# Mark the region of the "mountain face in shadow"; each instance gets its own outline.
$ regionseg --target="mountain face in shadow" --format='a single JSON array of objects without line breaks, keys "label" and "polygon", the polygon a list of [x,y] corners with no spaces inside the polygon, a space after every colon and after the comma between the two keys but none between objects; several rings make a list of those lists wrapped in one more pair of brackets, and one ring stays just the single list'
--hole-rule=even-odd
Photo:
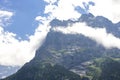
[{"label": "mountain face in shadow", "polygon": [[[93,64],[93,60],[97,58],[107,57],[107,56],[115,58],[119,58],[120,56],[120,50],[116,49],[117,48],[111,49],[105,49],[103,46],[99,45],[94,41],[82,35],[78,34],[64,34],[60,32],[55,31],[52,29],[51,29],[47,36],[45,41],[41,47],[36,51],[36,54],[33,60],[23,66],[18,72],[13,75],[8,77],[8,78],[2,80],[90,80],[88,79],[86,72],[87,74],[88,68],[86,68],[92,64]],[[96,17],[91,14],[83,14],[78,20],[74,21],[73,20],[61,21],[57,19],[55,19],[50,22],[50,26],[53,27],[59,27],[57,26],[65,27],[71,24],[73,24],[79,22],[84,22],[89,26],[94,27],[98,27],[100,28],[105,27],[107,30],[107,32],[113,33],[115,36],[120,37],[120,33],[118,29],[119,27],[119,23],[114,24],[109,20],[108,19],[101,16],[98,16]],[[115,80],[114,78],[113,80]],[[81,76],[83,77],[80,77]]]},{"label": "mountain face in shadow", "polygon": [[87,68],[89,68],[87,72],[87,76],[88,75],[92,77],[92,80],[120,80],[120,66],[119,68],[120,64],[120,59],[114,59],[110,57],[105,57],[107,58],[101,58],[94,60],[93,64],[92,64]]},{"label": "mountain face in shadow", "polygon": [[39,63],[35,63],[33,64],[26,64],[15,74],[5,79],[6,80],[81,80],[81,77],[78,75],[74,73],[69,71],[63,67],[58,65],[52,65],[48,63],[43,63],[45,64]]}]

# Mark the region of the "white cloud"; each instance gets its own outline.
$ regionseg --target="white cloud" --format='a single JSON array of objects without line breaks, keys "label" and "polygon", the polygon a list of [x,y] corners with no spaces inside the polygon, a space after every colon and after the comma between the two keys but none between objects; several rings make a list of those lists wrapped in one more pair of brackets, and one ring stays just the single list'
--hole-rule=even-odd
[{"label": "white cloud", "polygon": [[36,29],[35,33],[34,34],[34,35],[29,36],[29,41],[25,40],[20,41],[15,38],[17,36],[14,34],[9,32],[1,31],[3,33],[0,33],[0,52],[1,50],[0,57],[0,64],[5,65],[22,65],[27,62],[31,60],[34,57],[36,49],[39,48],[40,44],[41,46],[46,36],[48,31],[49,31],[47,27],[44,25],[40,25],[39,28],[41,29]]},{"label": "white cloud", "polygon": [[52,4],[58,1],[56,0],[43,0],[48,3],[52,3]]},{"label": "white cloud", "polygon": [[[120,11],[118,10],[120,7],[120,0],[68,0],[70,1],[66,0],[58,0],[60,1],[55,0],[51,1],[53,0],[43,0],[45,1],[50,4],[48,5],[47,5],[45,9],[45,13],[51,13],[51,16],[53,16],[58,19],[62,20],[75,19],[79,18],[81,14],[75,10],[76,5],[77,6],[79,6],[84,9],[85,9],[85,5],[84,7],[83,3],[84,1],[87,5],[89,2],[90,1],[91,1],[95,3],[95,6],[90,6],[89,4],[89,12],[96,16],[103,16],[109,19],[113,22],[116,23],[120,21]],[[53,4],[53,3],[57,2],[58,6]]]},{"label": "white cloud", "polygon": [[94,14],[96,16],[100,15],[101,16],[107,17],[108,19],[112,20],[112,22],[116,23],[120,21],[120,10],[119,12],[120,6],[120,0],[93,0],[94,3],[95,1],[95,6],[93,7],[91,7],[90,12]]},{"label": "white cloud", "polygon": [[[8,24],[9,22],[10,17],[14,15],[14,13],[7,11],[0,10],[0,26],[2,26],[2,27]],[[3,23],[6,22],[8,23]]]},{"label": "white cloud", "polygon": [[[28,62],[34,57],[36,49],[39,48],[40,44],[41,46],[49,30],[48,23],[45,19],[46,18],[42,18],[41,16],[41,19],[37,17],[36,20],[40,20],[42,19],[43,24],[39,24],[38,28],[36,29],[34,34],[27,37],[29,37],[29,40],[19,40],[16,38],[17,34],[11,32],[5,31],[4,32],[4,27],[0,26],[0,52],[1,50],[0,55],[0,65],[12,65],[10,66],[18,65],[22,65],[27,62]],[[1,20],[0,24],[4,23],[8,23],[9,19],[13,16],[13,12],[5,11],[0,11],[0,22]]]},{"label": "white cloud", "polygon": [[60,0],[57,2],[58,6],[51,3],[50,4],[46,6],[45,11],[45,13],[52,13],[50,15],[54,17],[55,18],[62,20],[75,19],[79,18],[79,17],[82,15],[75,10],[75,6],[76,6],[81,2],[77,2],[80,0],[68,0],[70,1],[66,0]]},{"label": "white cloud", "polygon": [[72,26],[65,27],[67,28],[61,27],[53,28],[53,30],[63,32],[65,34],[81,34],[95,41],[99,44],[103,45],[104,47],[108,49],[112,48],[116,48],[120,49],[120,38],[115,37],[115,36],[110,33],[107,33],[106,29],[104,28],[93,28],[88,26],[84,23],[75,23],[77,24],[73,24]]}]

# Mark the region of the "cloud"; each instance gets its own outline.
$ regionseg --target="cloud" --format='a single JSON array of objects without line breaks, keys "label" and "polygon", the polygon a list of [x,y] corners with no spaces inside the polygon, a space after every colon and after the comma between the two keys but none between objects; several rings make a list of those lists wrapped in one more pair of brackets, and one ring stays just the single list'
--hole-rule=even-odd
[{"label": "cloud", "polygon": [[[52,0],[54,1],[50,0],[43,0],[48,3],[49,3],[45,8],[45,9],[44,13],[49,14],[54,18],[56,18],[60,20],[66,20],[71,19],[75,20],[73,19],[78,19],[81,15],[81,13],[88,13],[90,8],[92,8],[90,7],[95,5],[95,3],[93,1],[89,0],[68,0],[70,1],[66,0]],[[78,8],[80,9],[77,9]]]},{"label": "cloud", "polygon": [[99,16],[97,15],[102,16],[103,16],[109,19],[113,22],[116,23],[120,21],[120,11],[118,10],[120,7],[120,0],[93,0],[91,1],[95,2],[95,6],[94,6],[90,8],[90,12],[94,14],[95,16]]},{"label": "cloud", "polygon": [[[0,26],[2,26],[2,27],[10,23],[9,22],[10,17],[14,15],[14,13],[7,11],[0,10]],[[4,23],[5,22],[7,23]]]},{"label": "cloud", "polygon": [[20,40],[16,39],[16,34],[10,33],[11,32],[6,32],[2,30],[0,31],[3,33],[0,33],[0,52],[1,50],[0,57],[0,64],[3,65],[22,65],[27,62],[31,60],[34,56],[35,55],[35,51],[39,48],[40,44],[41,46],[45,38],[45,35],[46,37],[48,31],[45,25],[39,25],[39,28],[41,29],[36,29],[35,33],[34,34],[34,35],[29,36],[29,40],[24,40],[18,41]]},{"label": "cloud", "polygon": [[113,34],[109,33],[108,34],[105,28],[93,28],[89,26],[88,26],[84,23],[76,23],[71,26],[65,27],[67,28],[63,27],[59,27],[53,28],[53,30],[61,32],[65,34],[81,34],[95,41],[99,44],[104,46],[105,48],[109,49],[113,48],[117,48],[120,49],[120,38],[115,37]]},{"label": "cloud", "polygon": [[58,1],[56,0],[43,0],[48,3],[52,3],[52,4]]},{"label": "cloud", "polygon": [[61,20],[75,19],[80,17],[82,15],[80,13],[75,10],[76,3],[77,5],[79,2],[77,4],[76,0],[68,0],[70,1],[64,0],[60,0],[57,2],[57,6],[56,4],[50,3],[45,7],[45,12],[46,14],[49,13],[51,17],[52,15],[53,17],[58,19]]},{"label": "cloud", "polygon": [[[0,55],[0,65],[5,65],[18,66],[18,65],[20,66],[26,63],[27,62],[28,62],[35,56],[35,52],[42,44],[49,30],[49,28],[47,24],[48,24],[47,21],[47,19],[46,21],[44,17],[44,20],[41,22],[44,24],[39,24],[38,28],[35,31],[33,35],[28,36],[29,40],[20,40],[16,38],[17,36],[17,34],[11,32],[5,31],[3,25],[4,27],[3,23],[8,23],[8,22],[13,15],[13,12],[5,11],[0,10],[0,25],[1,23],[0,30],[0,52],[1,50]],[[36,20],[39,20],[40,16],[39,18],[36,18]]]},{"label": "cloud", "polygon": [[[120,11],[118,10],[120,7],[120,0],[68,0],[70,1],[66,0],[43,0],[46,1],[48,3],[50,3],[46,6],[45,11],[45,13],[50,13],[50,15],[60,20],[76,19],[80,17],[81,15],[81,13],[91,13],[96,16],[103,16],[109,19],[114,23],[116,23],[120,21]],[[75,8],[79,8],[79,10],[77,9]],[[57,6],[56,4],[57,2]]]}]

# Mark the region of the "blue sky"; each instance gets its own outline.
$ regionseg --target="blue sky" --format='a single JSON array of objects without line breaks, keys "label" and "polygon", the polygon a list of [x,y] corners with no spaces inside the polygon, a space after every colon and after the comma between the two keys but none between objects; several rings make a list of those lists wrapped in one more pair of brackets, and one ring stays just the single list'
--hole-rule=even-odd
[{"label": "blue sky", "polygon": [[45,4],[45,2],[41,0],[10,0],[7,2],[4,1],[6,0],[0,0],[0,6],[1,6],[0,8],[3,8],[14,12],[15,13],[13,17],[12,18],[11,24],[4,28],[6,30],[17,34],[17,36],[21,37],[23,39],[27,39],[26,34],[29,35],[33,34],[35,29],[37,28],[38,24],[35,20],[35,17],[39,15],[43,15]]}]

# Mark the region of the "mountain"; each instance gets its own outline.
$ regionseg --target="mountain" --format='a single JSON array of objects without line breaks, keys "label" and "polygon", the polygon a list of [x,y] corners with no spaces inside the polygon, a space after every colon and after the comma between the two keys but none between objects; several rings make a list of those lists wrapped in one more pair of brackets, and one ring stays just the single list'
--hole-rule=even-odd
[{"label": "mountain", "polygon": [[120,23],[114,23],[116,24],[113,23],[108,19],[102,16],[96,16],[96,17],[91,14],[85,14],[81,16],[79,20],[80,22],[84,22],[89,26],[93,26],[91,27],[98,28],[96,27],[101,28],[106,28],[107,32],[110,33],[111,33],[117,37],[120,37],[120,28],[119,30]]},{"label": "mountain", "polygon": [[120,66],[119,68],[120,64],[120,60],[118,61],[117,61],[113,59],[108,59],[104,61],[101,65],[101,72],[102,70],[101,75],[98,80],[104,80],[102,79],[110,80],[114,80],[112,79],[116,80],[120,80]]},{"label": "mountain", "polygon": [[91,76],[92,78],[92,80],[120,80],[120,66],[119,68],[120,64],[120,59],[116,59],[109,57],[105,58],[101,58],[94,60],[93,64],[91,64],[88,68],[87,75]]},{"label": "mountain", "polygon": [[81,80],[80,76],[74,73],[69,71],[63,67],[58,65],[52,65],[48,63],[42,63],[44,64],[36,63],[34,65],[32,64],[25,64],[25,66],[24,66],[15,74],[5,79],[6,80]]},{"label": "mountain", "polygon": [[[69,69],[76,66],[81,65],[81,63],[91,60],[95,58],[104,57],[104,56],[108,56],[116,58],[119,58],[120,56],[120,50],[115,48],[113,49],[105,49],[103,46],[99,45],[94,41],[82,35],[78,34],[65,34],[61,32],[54,31],[52,28],[51,30],[48,34],[46,38],[46,40],[42,46],[36,52],[36,54],[35,58],[31,61],[35,62],[39,61],[40,62],[50,62],[55,64],[59,64]],[[104,28],[108,27],[111,29],[107,30],[112,33],[113,32],[113,33],[117,32],[120,33],[117,28],[118,28],[117,26],[115,27],[116,24],[114,24],[106,18],[102,17],[99,16],[95,17],[91,14],[83,14],[78,21],[74,21],[70,20],[66,21],[62,21],[55,19],[49,23],[53,27],[61,26],[62,27],[66,27],[67,25],[79,22],[86,22],[87,24],[88,25],[92,27],[101,27],[103,25],[106,27]],[[110,30],[112,30],[111,27],[116,29],[115,32]],[[112,24],[114,26],[106,26]],[[118,36],[120,36],[120,34],[115,34]],[[101,25],[102,21],[104,23]],[[96,22],[96,26],[94,26],[95,24]],[[93,22],[94,24],[91,23]],[[98,25],[100,26],[97,26]]]},{"label": "mountain", "polygon": [[[71,25],[78,22],[84,22],[88,25],[92,27],[97,27],[99,28],[104,27],[108,30],[106,31],[109,32],[118,37],[120,36],[120,33],[118,29],[120,25],[119,23],[114,24],[109,20],[108,19],[101,16],[98,16],[96,17],[91,14],[83,14],[79,19],[75,21],[71,20],[61,21],[57,19],[52,20],[49,25],[52,27],[46,38],[46,39],[43,44],[36,52],[36,54],[33,60],[23,66],[18,72],[13,75],[8,77],[9,78],[2,79],[5,80],[46,80],[67,80],[65,79],[72,80],[90,80],[87,78],[92,78],[86,73],[92,68],[87,68],[92,65],[93,65],[95,59],[103,58],[105,57],[120,58],[120,50],[116,48],[110,49],[105,49],[103,46],[99,45],[94,41],[88,38],[83,35],[77,34],[65,34],[61,32],[56,31],[52,28],[59,27],[57,26],[65,27],[69,25]],[[103,72],[104,74],[106,70],[104,68]],[[98,69],[102,70],[103,69],[97,68],[98,71]],[[114,78],[111,80],[115,80]],[[106,65],[108,64],[106,63],[105,63]],[[91,76],[94,77],[94,75]],[[101,80],[103,79],[104,80],[103,77]]]}]

